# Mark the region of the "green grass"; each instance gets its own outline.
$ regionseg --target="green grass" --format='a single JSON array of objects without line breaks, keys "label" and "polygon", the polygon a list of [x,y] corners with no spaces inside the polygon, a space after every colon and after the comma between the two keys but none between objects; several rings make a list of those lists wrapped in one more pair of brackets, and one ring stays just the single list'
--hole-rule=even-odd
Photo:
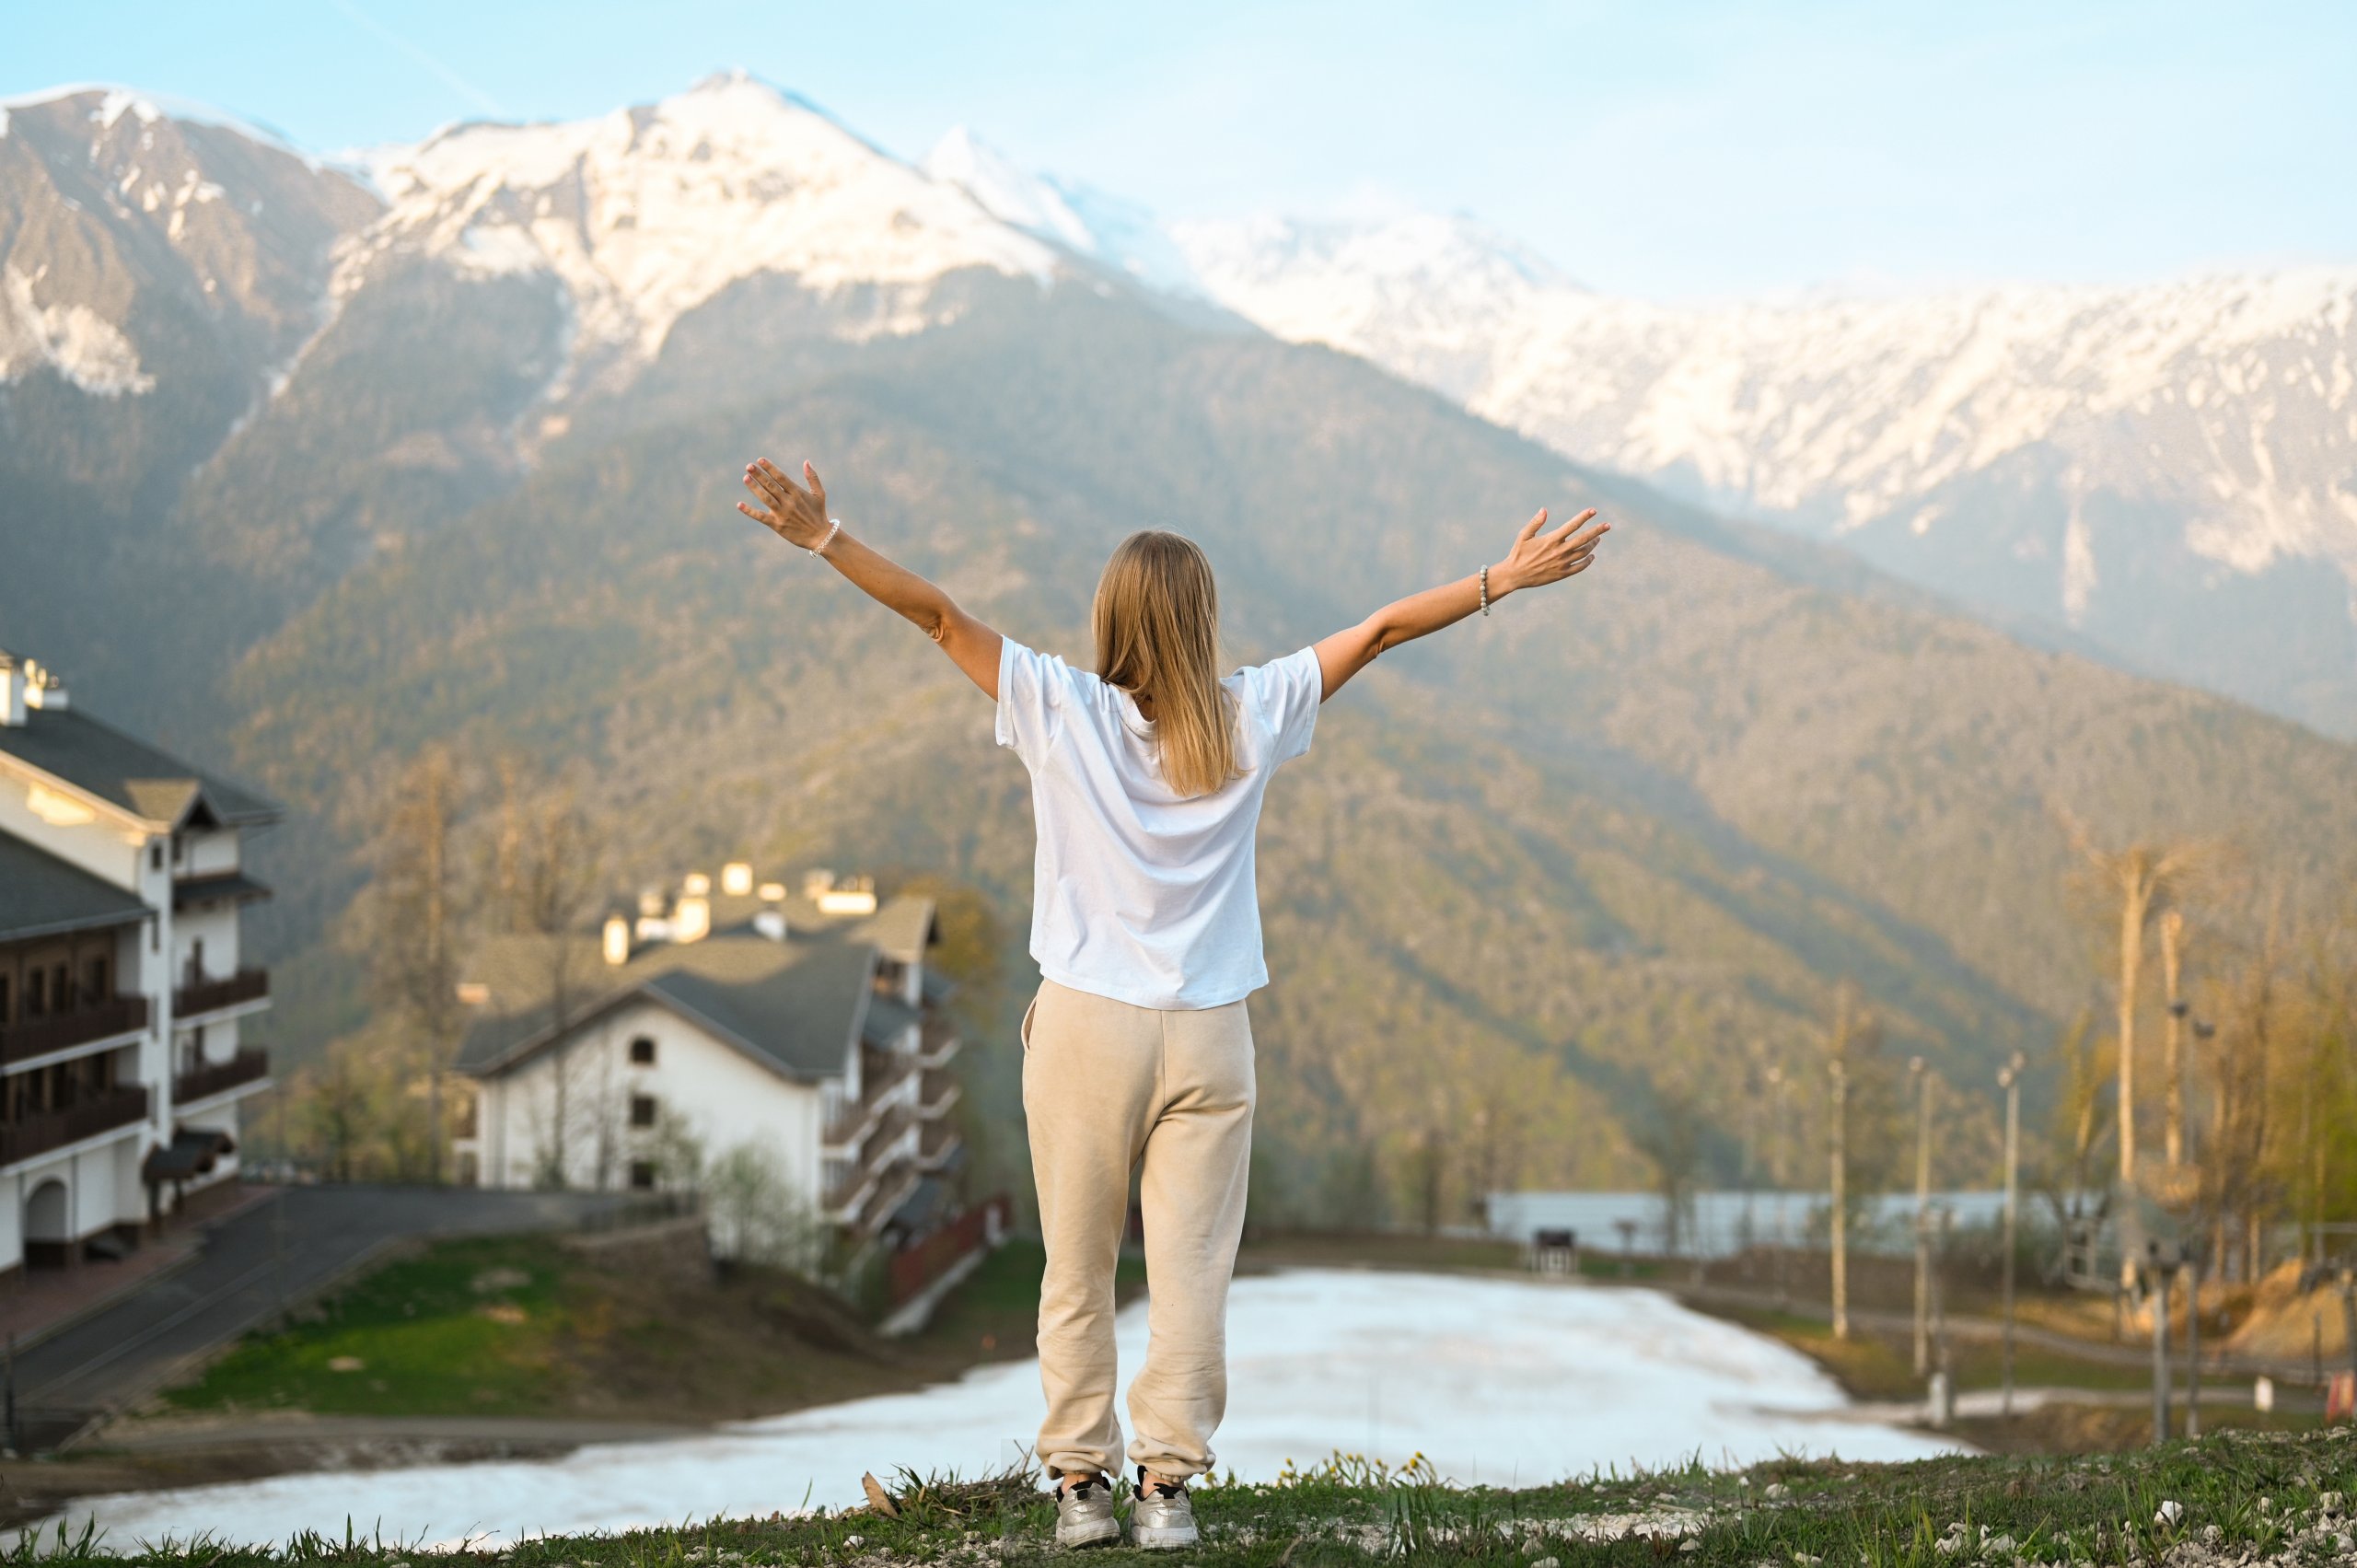
[{"label": "green grass", "polygon": [[[1018,1236],[1008,1238],[988,1255],[975,1272],[943,1301],[919,1339],[920,1344],[963,1353],[978,1352],[989,1357],[1032,1354],[1045,1253],[1039,1239]],[[1126,1302],[1144,1285],[1145,1273],[1143,1257],[1125,1252],[1117,1263],[1116,1292]]]},{"label": "green grass", "polygon": [[399,1259],[362,1277],[279,1332],[250,1334],[192,1382],[167,1393],[168,1403],[184,1411],[296,1409],[328,1414],[408,1415],[544,1408],[565,1374],[552,1351],[569,1314],[564,1285],[570,1260],[554,1242],[542,1238],[498,1238],[439,1242],[418,1256]]},{"label": "green grass", "polygon": [[[1652,1472],[1608,1472],[1546,1487],[1510,1491],[1447,1486],[1420,1461],[1399,1472],[1348,1456],[1264,1485],[1207,1484],[1196,1489],[1203,1545],[1169,1560],[1196,1568],[1295,1568],[1418,1562],[1482,1564],[1727,1564],[1741,1568],[1950,1568],[1962,1564],[2199,1562],[2203,1547],[2222,1560],[2297,1564],[2349,1561],[2347,1504],[2357,1493],[2357,1440],[2348,1428],[2304,1435],[2233,1434],[2125,1456],[2078,1459],[1951,1458],[1894,1467],[1782,1460],[1731,1472],[1693,1465]],[[970,1481],[900,1480],[894,1518],[867,1510],[538,1540],[494,1551],[452,1553],[451,1562],[503,1568],[738,1568],[846,1562],[1039,1563],[1066,1556],[1049,1546],[1053,1510],[1030,1476]],[[109,1542],[63,1529],[41,1548],[19,1547],[19,1563],[46,1550],[62,1561],[146,1562],[182,1568],[343,1562],[408,1568],[414,1548],[345,1532],[305,1536],[272,1551],[236,1550],[200,1540],[109,1549]],[[1135,1555],[1116,1548],[1094,1556],[1109,1564]],[[2328,1493],[2341,1494],[2337,1516],[2320,1513]]]}]

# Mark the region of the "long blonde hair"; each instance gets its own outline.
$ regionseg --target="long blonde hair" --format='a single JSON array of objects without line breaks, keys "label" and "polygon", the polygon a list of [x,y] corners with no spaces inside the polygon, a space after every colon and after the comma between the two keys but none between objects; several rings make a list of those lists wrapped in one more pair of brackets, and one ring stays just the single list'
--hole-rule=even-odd
[{"label": "long blonde hair", "polygon": [[1233,696],[1219,684],[1216,588],[1208,558],[1192,540],[1173,532],[1144,529],[1123,540],[1106,565],[1095,596],[1092,617],[1098,676],[1113,686],[1153,699],[1158,759],[1165,782],[1182,797],[1210,794],[1238,775]]}]

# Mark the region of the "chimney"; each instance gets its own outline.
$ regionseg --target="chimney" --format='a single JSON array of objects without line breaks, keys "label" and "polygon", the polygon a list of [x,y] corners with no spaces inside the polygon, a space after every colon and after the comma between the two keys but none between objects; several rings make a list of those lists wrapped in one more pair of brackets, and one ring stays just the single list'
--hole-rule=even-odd
[{"label": "chimney", "polygon": [[749,896],[753,890],[753,875],[751,866],[747,863],[738,862],[724,865],[721,875],[721,889],[724,894],[734,897]]},{"label": "chimney", "polygon": [[20,727],[26,723],[25,671],[18,657],[0,650],[0,727]]},{"label": "chimney", "polygon": [[54,712],[63,712],[68,709],[68,692],[63,680],[52,670],[34,660],[24,660],[23,702],[28,707]]},{"label": "chimney", "polygon": [[631,953],[632,940],[631,923],[625,916],[618,912],[608,916],[603,925],[601,936],[601,950],[604,960],[609,966],[619,966],[627,962]]}]

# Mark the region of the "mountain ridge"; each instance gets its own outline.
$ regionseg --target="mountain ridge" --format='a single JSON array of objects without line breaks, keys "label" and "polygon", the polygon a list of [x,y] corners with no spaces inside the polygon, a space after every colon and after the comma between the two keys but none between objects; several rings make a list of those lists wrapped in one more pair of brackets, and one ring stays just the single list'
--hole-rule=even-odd
[{"label": "mountain ridge", "polygon": [[[1022,238],[960,191],[903,203],[923,172],[829,140],[812,179],[775,146],[697,158],[693,110],[650,106],[540,134],[516,168],[429,167],[405,207],[343,193],[302,257],[299,354],[154,354],[155,391],[95,400],[41,370],[0,385],[0,462],[38,477],[56,513],[0,492],[0,525],[52,529],[57,562],[101,561],[70,580],[0,582],[0,642],[36,641],[94,705],[279,793],[292,812],[262,870],[280,890],[262,928],[283,966],[282,1027],[310,1046],[356,1022],[367,892],[365,834],[401,760],[434,739],[478,764],[506,753],[583,801],[614,877],[659,877],[719,855],[927,869],[980,886],[1008,919],[1011,978],[1029,874],[1019,776],[989,743],[987,714],[923,642],[732,513],[734,468],[751,451],[819,458],[847,518],[1015,634],[1078,651],[1096,569],[1130,528],[1178,527],[1205,540],[1254,655],[1276,654],[1492,552],[1537,499],[1606,504],[1624,524],[1596,574],[1393,656],[1322,726],[1320,764],[1279,784],[1264,847],[1274,988],[1260,1002],[1274,1201],[1332,1219],[1376,1150],[1383,1191],[1406,1202],[1419,1150],[1449,1143],[1451,1203],[1484,1179],[1630,1180],[1635,1128],[1690,1091],[1724,1172],[1757,1049],[1808,1062],[1833,982],[1856,977],[1893,1040],[1962,1085],[2056,1027],[2086,993],[2090,943],[2061,894],[2073,854],[2046,802],[2128,831],[2189,832],[2231,818],[2300,901],[2335,885],[2357,842],[2350,749],[2216,699],[2014,643],[1824,543],[1718,517],[1573,462],[1359,357],[1176,309],[1122,262]],[[189,470],[145,456],[159,498],[132,508],[17,439],[21,407],[150,411],[201,370],[248,390]],[[669,260],[742,203],[772,218],[846,157],[875,199],[821,207],[857,231],[788,234],[767,257],[885,258],[881,278],[763,267],[725,276]],[[540,196],[585,168],[617,175],[563,213]],[[1017,1119],[1003,1063],[976,1098],[1001,1126]],[[620,220],[699,203],[668,240]],[[613,333],[583,341],[582,301],[617,301]],[[1956,1157],[1986,1154],[1991,1127],[1973,1112]],[[1458,1136],[1479,1123],[1512,1137],[1480,1154]],[[730,185],[766,169],[793,189]]]},{"label": "mountain ridge", "polygon": [[[2357,736],[2357,265],[2217,276],[2127,287],[2006,285],[1897,297],[1821,297],[1678,308],[1600,296],[1471,219],[1410,214],[1362,224],[1219,218],[1165,226],[1193,274],[1187,285],[1281,337],[1353,351],[1585,462],[1637,475],[1690,500],[1840,541],[1884,568],[2012,625],[2032,618],[2082,633],[2126,666],[2220,690],[2344,737]],[[977,197],[1020,222],[1031,199],[1004,168]]]}]

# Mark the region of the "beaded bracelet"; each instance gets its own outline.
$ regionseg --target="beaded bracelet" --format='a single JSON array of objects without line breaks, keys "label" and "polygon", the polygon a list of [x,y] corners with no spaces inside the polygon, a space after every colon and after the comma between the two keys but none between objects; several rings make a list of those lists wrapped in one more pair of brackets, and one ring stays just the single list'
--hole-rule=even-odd
[{"label": "beaded bracelet", "polygon": [[1490,614],[1490,602],[1487,586],[1487,566],[1485,563],[1480,569],[1480,611],[1485,617]]},{"label": "beaded bracelet", "polygon": [[806,552],[815,557],[822,557],[842,528],[840,518],[831,518],[830,530],[826,538],[816,548],[807,548]]}]

